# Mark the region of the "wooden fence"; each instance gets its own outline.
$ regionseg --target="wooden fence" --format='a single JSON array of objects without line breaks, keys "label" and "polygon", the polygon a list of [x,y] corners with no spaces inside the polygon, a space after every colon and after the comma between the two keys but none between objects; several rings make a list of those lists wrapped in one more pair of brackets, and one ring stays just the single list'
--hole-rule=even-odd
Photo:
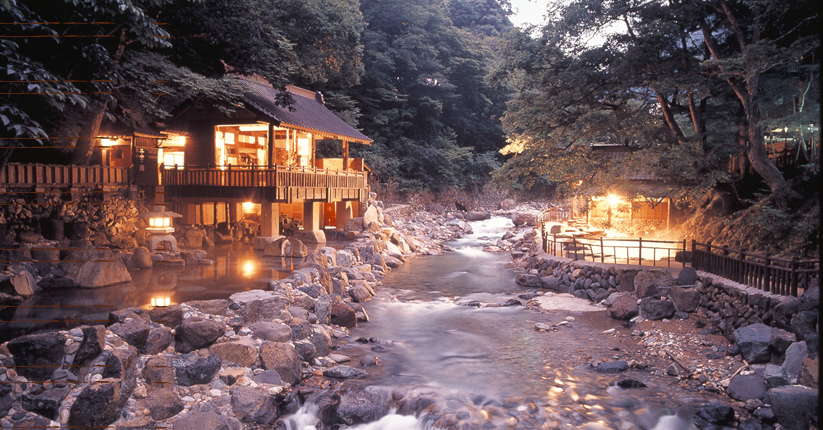
[{"label": "wooden fence", "polygon": [[229,166],[225,168],[207,167],[194,167],[188,166],[184,168],[170,167],[162,172],[162,186],[205,186],[248,187],[304,187],[327,188],[367,188],[367,172],[320,169],[307,167],[283,166],[270,166],[238,167]]},{"label": "wooden fence", "polygon": [[542,229],[546,222],[558,222],[567,220],[571,218],[571,208],[565,207],[554,207],[547,209],[543,210],[538,217],[538,224]]},{"label": "wooden fence", "polygon": [[[588,238],[579,235],[561,234],[543,235],[544,250],[549,254],[579,260],[590,260],[594,262],[619,264],[659,266],[658,264],[670,267],[676,260],[677,253],[686,251],[686,241],[667,241],[643,239],[644,238],[632,239]],[[680,262],[682,267],[685,267],[685,255]]]},{"label": "wooden fence", "polygon": [[97,188],[105,186],[125,186],[129,184],[129,169],[124,167],[62,165],[31,164],[7,163],[0,173],[0,187],[7,188],[30,188],[34,187],[55,188]]},{"label": "wooden fence", "polygon": [[810,286],[813,279],[819,279],[819,260],[799,260],[795,258],[789,259],[772,257],[767,254],[757,254],[729,248],[725,246],[715,246],[710,243],[704,244],[692,241],[692,268],[715,274],[736,282],[776,294],[797,296]]}]

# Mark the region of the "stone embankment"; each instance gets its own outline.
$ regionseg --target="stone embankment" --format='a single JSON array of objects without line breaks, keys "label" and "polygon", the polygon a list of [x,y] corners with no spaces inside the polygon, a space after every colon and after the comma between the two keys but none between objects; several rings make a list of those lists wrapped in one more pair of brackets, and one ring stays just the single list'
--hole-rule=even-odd
[{"label": "stone embankment", "polygon": [[[348,337],[348,329],[369,318],[360,304],[373,296],[385,273],[416,255],[432,255],[450,251],[441,243],[472,231],[468,223],[452,215],[414,214],[406,217],[400,208],[383,211],[379,202],[374,202],[363,217],[349,223],[347,234],[354,239],[346,249],[323,248],[307,257],[288,278],[270,282],[269,289],[238,293],[225,300],[198,301],[151,309],[131,308],[111,312],[108,324],[23,336],[0,345],[0,424],[4,427],[151,429],[164,426],[175,429],[213,429],[268,428],[283,414],[294,413],[311,392],[335,386],[339,389],[321,400],[324,423],[329,426],[375,420],[388,413],[389,400],[382,391],[338,385],[340,380],[363,377],[369,366],[377,363],[376,357],[364,357],[358,365],[347,365],[351,358],[335,353],[334,339]],[[270,238],[263,251],[275,252],[300,250],[296,242]],[[381,339],[363,340],[379,349]]]},{"label": "stone embankment", "polygon": [[[775,295],[686,267],[681,269],[617,265],[572,260],[541,253],[536,231],[506,233],[523,239],[519,244],[507,247],[524,271],[516,280],[518,284],[539,290],[549,290],[548,296],[586,299],[604,308],[612,318],[638,326],[631,334],[649,354],[672,360],[666,373],[676,377],[695,390],[724,392],[756,419],[737,423],[743,428],[768,428],[778,423],[784,428],[808,428],[810,422],[817,422],[819,347],[819,287],[816,283],[799,297]],[[665,323],[680,320],[693,320],[693,332],[667,334]],[[730,347],[716,345],[704,336],[709,334],[720,334],[730,341]],[[659,321],[650,331],[640,330],[638,322]],[[541,296],[531,301],[533,308],[540,308]],[[615,329],[610,335],[619,335]],[[622,362],[627,369],[630,363]]]}]

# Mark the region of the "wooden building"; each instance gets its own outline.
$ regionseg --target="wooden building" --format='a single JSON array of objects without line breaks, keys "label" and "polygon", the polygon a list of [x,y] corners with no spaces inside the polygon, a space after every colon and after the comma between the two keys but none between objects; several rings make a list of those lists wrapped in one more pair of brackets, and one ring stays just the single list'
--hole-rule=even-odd
[{"label": "wooden building", "polygon": [[[183,224],[207,224],[244,219],[253,219],[261,223],[261,235],[268,236],[279,234],[280,217],[293,218],[305,230],[342,229],[348,219],[359,215],[360,205],[368,196],[367,173],[362,159],[352,159],[348,156],[350,143],[369,144],[373,141],[325,108],[322,94],[291,86],[287,89],[294,101],[290,109],[277,105],[280,92],[261,80],[245,78],[238,80],[244,92],[242,103],[237,106],[222,106],[208,99],[193,100],[179,107],[167,125],[168,138],[160,147],[161,194],[174,211],[183,214]],[[318,140],[336,140],[342,145],[342,159],[317,159],[315,150]]]}]

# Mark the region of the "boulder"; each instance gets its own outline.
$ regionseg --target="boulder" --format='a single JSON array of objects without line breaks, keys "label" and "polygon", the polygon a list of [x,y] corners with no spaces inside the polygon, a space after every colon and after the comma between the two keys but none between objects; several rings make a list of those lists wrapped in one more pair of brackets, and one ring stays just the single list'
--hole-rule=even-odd
[{"label": "boulder", "polygon": [[[791,330],[797,337],[798,340],[807,340],[807,346],[812,349],[809,341],[812,340],[816,341],[818,336],[816,328],[818,316],[818,311],[801,311],[796,313],[792,316],[790,324]],[[815,347],[814,352],[818,351]]]},{"label": "boulder", "polygon": [[0,272],[0,292],[11,295],[26,298],[30,297],[41,290],[34,277],[29,271],[22,267],[11,268],[4,274]]},{"label": "boulder", "polygon": [[252,379],[255,382],[259,384],[266,384],[278,386],[282,386],[283,382],[279,374],[274,370],[266,370],[253,376]]},{"label": "boulder", "polygon": [[774,307],[773,314],[773,325],[774,325],[780,328],[789,328],[792,316],[799,311],[801,303],[799,298],[792,296],[787,296],[782,299],[778,305]]},{"label": "boulder", "polygon": [[240,340],[220,343],[211,345],[209,349],[210,354],[219,356],[223,362],[234,363],[244,367],[251,367],[256,361],[258,357],[258,352],[252,341],[248,336]]},{"label": "boulder", "polygon": [[284,236],[278,236],[264,248],[263,252],[263,256],[287,256],[286,245],[289,244],[288,239]]},{"label": "boulder", "polygon": [[555,276],[546,276],[540,278],[540,283],[543,288],[549,289],[555,291],[559,291],[561,283],[560,284],[560,279]]},{"label": "boulder", "polygon": [[172,364],[175,370],[178,385],[187,386],[202,384],[209,384],[220,369],[222,362],[219,356],[214,355],[210,355],[204,358],[199,358],[193,362],[185,360],[173,360]]},{"label": "boulder", "polygon": [[800,298],[800,311],[817,311],[819,308],[819,286],[815,284],[818,282],[816,279],[811,281],[813,285],[810,288],[806,289]]},{"label": "boulder", "polygon": [[109,326],[108,329],[118,335],[122,340],[139,349],[145,348],[146,343],[151,327],[145,320],[136,318],[122,323],[116,323]]},{"label": "boulder", "polygon": [[679,285],[675,285],[670,290],[669,294],[677,310],[681,312],[693,312],[699,307],[701,296],[700,292],[693,288],[685,288]]},{"label": "boulder", "polygon": [[226,327],[222,322],[211,320],[196,318],[185,320],[177,327],[175,335],[175,348],[176,352],[187,353],[202,348],[210,346],[216,340],[225,333]]},{"label": "boulder", "polygon": [[371,386],[367,387],[354,386],[349,388],[344,392],[340,394],[340,401],[337,407],[337,417],[339,422],[349,425],[374,422],[385,416],[389,413],[388,402],[389,395],[380,388]]},{"label": "boulder", "polygon": [[276,319],[287,320],[289,300],[282,295],[271,291],[251,290],[233,294],[229,297],[233,307],[236,307],[235,314],[239,316],[243,319],[244,324],[249,324],[261,321],[270,321]]},{"label": "boulder", "polygon": [[266,392],[249,387],[237,387],[231,394],[231,404],[232,410],[236,418],[242,422],[263,425],[271,425],[279,416],[278,406],[273,397]]},{"label": "boulder", "polygon": [[173,343],[174,337],[171,330],[163,326],[151,327],[145,345],[140,351],[142,354],[153,355],[162,352],[166,349]]},{"label": "boulder", "polygon": [[652,297],[658,294],[665,294],[665,291],[672,287],[675,283],[674,279],[668,271],[662,270],[643,270],[634,277],[634,291],[638,298]]},{"label": "boulder", "polygon": [[676,280],[676,284],[682,286],[686,286],[695,285],[699,278],[697,272],[694,268],[690,267],[685,267],[681,269],[681,270]]},{"label": "boulder", "polygon": [[789,385],[791,382],[789,377],[786,371],[783,367],[777,365],[771,364],[767,364],[764,373],[764,378],[769,388],[775,388],[780,386]]},{"label": "boulder", "polygon": [[242,428],[240,422],[234,418],[230,418],[222,415],[219,409],[212,402],[195,404],[187,413],[174,422],[172,430],[234,430]]},{"label": "boulder", "polygon": [[117,422],[115,426],[115,430],[155,430],[158,428],[156,422],[150,417],[145,416],[129,420]]},{"label": "boulder", "polygon": [[137,307],[129,308],[120,309],[113,311],[109,313],[108,320],[110,324],[117,323],[122,323],[126,322],[127,318],[140,319],[147,322],[151,321],[149,313],[145,310],[141,308]]},{"label": "boulder", "polygon": [[609,309],[608,312],[612,318],[620,320],[628,320],[638,315],[639,313],[639,309],[636,298],[632,295],[627,293],[620,293],[619,297],[612,305]]},{"label": "boulder", "polygon": [[808,355],[808,350],[805,341],[793,343],[786,349],[782,366],[789,375],[795,376],[799,375],[802,363]]},{"label": "boulder", "polygon": [[806,430],[810,428],[810,420],[818,418],[819,394],[818,390],[803,386],[797,385],[789,385],[775,388],[768,391],[769,402],[776,417],[781,426],[787,430]]},{"label": "boulder", "polygon": [[302,258],[308,256],[308,249],[305,244],[301,241],[295,238],[290,240],[291,248],[289,256],[294,257]]},{"label": "boulder", "polygon": [[274,342],[264,342],[260,348],[260,358],[265,369],[277,371],[283,381],[292,385],[296,385],[301,379],[301,358],[292,346],[288,343]]},{"label": "boulder", "polygon": [[118,253],[109,250],[83,249],[70,251],[66,258],[59,264],[59,268],[79,287],[88,288],[99,288],[128,282],[132,279],[122,259]]},{"label": "boulder", "polygon": [[340,379],[359,379],[367,377],[368,373],[364,370],[345,365],[337,365],[339,366],[334,366],[327,369],[323,370],[323,375],[327,377],[335,378]]},{"label": "boulder", "polygon": [[345,303],[333,303],[331,309],[331,316],[330,323],[343,327],[352,328],[357,326],[357,319],[355,311],[352,307]]},{"label": "boulder", "polygon": [[59,408],[71,390],[70,386],[61,388],[51,387],[37,394],[30,392],[24,392],[22,395],[22,406],[25,410],[37,413],[50,419],[55,420],[59,419]]},{"label": "boulder", "polygon": [[145,247],[139,246],[134,250],[131,261],[133,266],[140,269],[147,269],[152,268],[153,264],[150,251]]},{"label": "boulder", "polygon": [[763,324],[753,324],[748,326],[737,329],[734,333],[734,339],[741,352],[744,359],[750,363],[768,363],[771,358],[771,353],[769,349],[769,345],[772,334],[772,328]]},{"label": "boulder", "polygon": [[291,340],[292,336],[292,331],[291,327],[285,324],[269,322],[260,322],[255,324],[252,328],[254,336],[265,341],[278,342],[287,342]]},{"label": "boulder", "polygon": [[773,328],[771,337],[770,342],[770,346],[775,351],[781,355],[784,354],[789,346],[797,341],[796,336],[792,333],[781,329]]},{"label": "boulder", "polygon": [[326,243],[326,236],[324,230],[297,230],[293,236],[295,240],[298,240],[304,243],[321,244]]},{"label": "boulder", "polygon": [[270,237],[262,236],[255,236],[252,242],[252,246],[254,250],[258,251],[262,251],[266,249],[269,245],[278,239],[285,237],[284,236],[277,236]]},{"label": "boulder", "polygon": [[696,418],[717,425],[725,425],[732,424],[735,419],[735,411],[731,406],[720,403],[709,403],[700,407],[696,412]]},{"label": "boulder", "polygon": [[315,347],[316,356],[320,357],[327,356],[332,346],[332,336],[330,328],[323,325],[317,324],[312,327],[312,332],[309,337],[309,339]]},{"label": "boulder", "polygon": [[372,294],[368,287],[364,284],[358,284],[352,286],[349,291],[350,298],[356,302],[364,302],[370,300],[372,296]]},{"label": "boulder", "polygon": [[136,348],[130,345],[124,345],[124,346],[112,349],[105,362],[105,366],[102,373],[102,378],[112,378],[124,380],[136,377],[136,369],[135,360],[138,356],[138,352]]},{"label": "boulder", "polygon": [[46,239],[51,240],[61,240],[65,239],[65,223],[62,219],[46,218],[42,218],[40,221],[41,229],[41,233]]},{"label": "boulder", "polygon": [[512,213],[511,218],[513,223],[517,226],[525,225],[534,226],[536,225],[538,213],[534,211],[527,211],[525,212],[518,212]]},{"label": "boulder", "polygon": [[[225,368],[218,373],[218,378],[226,385],[230,386],[235,384],[239,378],[245,377],[245,372],[244,368],[236,367],[228,367],[230,368]],[[263,371],[266,372],[272,372],[277,373],[274,371]]]},{"label": "boulder", "polygon": [[145,399],[142,399],[137,402],[138,410],[143,410],[148,409],[150,413],[151,418],[158,421],[164,420],[172,417],[176,415],[184,409],[184,403],[181,399],[175,392],[171,390],[169,385],[169,389],[163,388],[150,388]]},{"label": "boulder", "polygon": [[308,340],[293,341],[295,350],[302,359],[304,361],[308,362],[312,362],[317,355],[316,349],[314,345]]},{"label": "boulder", "polygon": [[362,217],[355,217],[347,220],[343,231],[350,232],[359,232],[363,230],[364,224]]},{"label": "boulder", "polygon": [[619,291],[622,292],[635,293],[635,287],[634,280],[638,273],[640,273],[640,270],[632,269],[627,269],[622,271],[620,275]]},{"label": "boulder", "polygon": [[465,216],[466,221],[477,221],[490,219],[491,215],[490,212],[473,210],[468,212]]},{"label": "boulder", "polygon": [[519,285],[533,288],[542,287],[542,283],[540,275],[529,274],[525,274],[518,274],[515,279],[515,282]]},{"label": "boulder", "polygon": [[766,394],[768,388],[764,377],[761,370],[749,375],[739,374],[730,379],[729,385],[726,389],[728,396],[735,400],[743,402],[752,399],[762,399]]},{"label": "boulder", "polygon": [[504,199],[499,203],[498,208],[498,209],[506,211],[513,209],[516,205],[516,204],[515,200],[511,199]]},{"label": "boulder", "polygon": [[4,427],[15,429],[47,429],[52,428],[48,419],[35,413],[21,411],[13,415],[5,422]]},{"label": "boulder", "polygon": [[173,329],[177,327],[183,320],[183,311],[181,305],[174,305],[166,307],[154,307],[149,312],[149,316],[151,321]]},{"label": "boulder", "polygon": [[642,317],[651,320],[660,320],[666,318],[672,318],[676,311],[674,303],[671,301],[660,300],[652,297],[648,297],[641,300],[640,307],[640,313]]},{"label": "boulder", "polygon": [[810,357],[805,358],[801,366],[798,378],[798,384],[806,386],[815,389],[819,389],[819,356],[813,359]]},{"label": "boulder", "polygon": [[365,228],[369,226],[369,224],[373,222],[379,224],[380,220],[379,219],[379,214],[380,216],[379,209],[375,206],[369,206],[364,213],[362,219],[362,226]]},{"label": "boulder", "polygon": [[142,374],[143,377],[150,386],[154,387],[171,389],[174,383],[174,370],[171,357],[161,356],[155,356],[146,361]]},{"label": "boulder", "polygon": [[77,397],[70,410],[68,422],[69,426],[75,426],[79,428],[105,427],[112,423],[120,417],[122,409],[134,390],[134,384],[121,384],[121,380],[111,382],[103,382],[86,386]]},{"label": "boulder", "polygon": [[207,314],[218,315],[225,315],[228,309],[230,302],[224,299],[215,299],[211,300],[195,300],[186,302],[187,305]]},{"label": "boulder", "polygon": [[73,364],[80,366],[85,366],[91,363],[103,350],[105,346],[106,330],[105,326],[101,325],[93,326],[81,326],[77,328],[83,332],[83,340],[79,348],[75,353]]},{"label": "boulder", "polygon": [[62,364],[66,339],[65,335],[57,332],[44,333],[22,336],[7,342],[8,351],[13,355],[17,373],[32,381],[45,381],[50,378],[55,368]]}]

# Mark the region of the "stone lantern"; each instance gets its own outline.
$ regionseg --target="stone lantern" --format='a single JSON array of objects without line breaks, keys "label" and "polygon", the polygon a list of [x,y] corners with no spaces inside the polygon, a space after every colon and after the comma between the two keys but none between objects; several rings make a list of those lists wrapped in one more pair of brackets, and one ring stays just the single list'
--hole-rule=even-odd
[{"label": "stone lantern", "polygon": [[179,218],[183,215],[174,212],[166,211],[162,205],[155,205],[153,211],[142,213],[140,216],[149,220],[149,226],[145,228],[148,234],[147,239],[150,244],[150,251],[177,251],[176,239],[170,234],[174,232],[172,225],[172,218]]}]

